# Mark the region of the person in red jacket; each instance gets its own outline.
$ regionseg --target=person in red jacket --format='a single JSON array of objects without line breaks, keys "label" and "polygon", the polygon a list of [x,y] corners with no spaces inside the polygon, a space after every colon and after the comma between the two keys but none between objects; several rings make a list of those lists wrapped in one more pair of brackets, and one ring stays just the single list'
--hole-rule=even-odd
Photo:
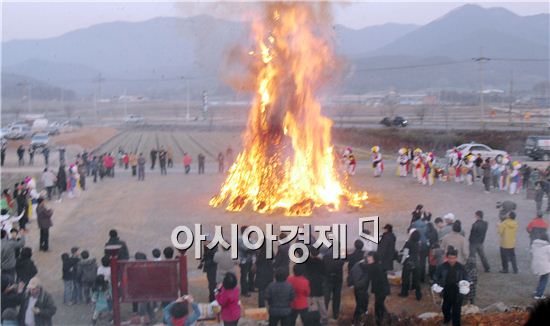
[{"label": "person in red jacket", "polygon": [[127,170],[129,166],[129,157],[128,153],[124,153],[123,158],[122,156],[123,165],[124,163],[125,170]]},{"label": "person in red jacket", "polygon": [[291,284],[295,294],[294,299],[291,304],[292,311],[291,314],[291,325],[294,326],[299,314],[303,325],[305,322],[305,318],[308,311],[308,298],[310,294],[310,285],[308,279],[304,276],[305,270],[305,265],[296,264],[293,268],[294,275],[292,275],[287,278],[287,282]]},{"label": "person in red jacket", "polygon": [[222,285],[217,289],[216,300],[221,307],[221,319],[223,320],[224,326],[237,326],[240,316],[241,312],[239,302],[239,289],[237,285],[237,276],[233,273],[229,272],[225,274]]}]

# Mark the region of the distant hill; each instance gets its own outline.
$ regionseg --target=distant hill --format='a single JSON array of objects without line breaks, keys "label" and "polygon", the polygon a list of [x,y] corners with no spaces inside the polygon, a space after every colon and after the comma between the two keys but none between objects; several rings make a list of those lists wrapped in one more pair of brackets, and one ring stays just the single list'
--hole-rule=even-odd
[{"label": "distant hill", "polygon": [[389,44],[393,41],[413,31],[419,27],[418,25],[410,24],[396,24],[388,23],[388,24],[373,26],[357,30],[347,28],[347,27],[340,25],[335,26],[335,35],[336,51],[341,55],[352,58],[363,55]]},{"label": "distant hill", "polygon": [[550,30],[550,15],[519,16],[503,8],[485,8],[475,5],[464,5],[433,21],[403,36],[373,52],[374,55],[446,56],[456,58],[469,58],[480,55],[481,48],[484,55],[492,57],[525,58],[548,58]]},{"label": "distant hill", "polygon": [[[202,15],[188,18],[161,17],[142,22],[111,22],[73,31],[57,37],[39,40],[13,40],[2,44],[2,69],[7,73],[26,76],[58,86],[73,89],[81,96],[89,96],[98,90],[100,79],[103,96],[121,95],[124,91],[155,97],[185,97],[186,81],[183,77],[194,77],[190,83],[192,96],[199,96],[203,89],[214,95],[230,94],[231,89],[222,82],[228,50],[237,45],[248,46],[249,25]],[[345,78],[337,85],[339,93],[362,93],[372,90],[383,90],[392,87],[409,90],[418,90],[448,88],[476,89],[478,82],[477,66],[473,63],[412,69],[384,70],[379,68],[409,65],[427,65],[459,60],[467,60],[479,55],[482,46],[484,55],[494,58],[549,58],[549,14],[521,17],[503,8],[486,9],[472,5],[465,5],[424,26],[388,24],[355,30],[338,25],[334,26],[335,48],[337,53],[346,60]],[[534,84],[548,79],[548,62],[494,61],[486,64],[486,79],[489,87],[506,88],[513,70],[517,88],[531,89]]]},{"label": "distant hill", "polygon": [[2,80],[2,97],[6,99],[19,99],[26,98],[28,94],[28,88],[30,84],[33,99],[50,100],[56,100],[60,99],[62,94],[64,99],[72,99],[76,96],[73,91],[54,86],[48,83],[24,76],[2,72],[1,76]]}]

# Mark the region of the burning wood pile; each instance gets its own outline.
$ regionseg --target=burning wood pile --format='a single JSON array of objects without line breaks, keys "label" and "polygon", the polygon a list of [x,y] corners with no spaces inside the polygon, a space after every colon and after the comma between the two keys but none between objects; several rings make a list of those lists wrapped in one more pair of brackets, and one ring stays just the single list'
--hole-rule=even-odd
[{"label": "burning wood pile", "polygon": [[333,54],[328,33],[324,28],[331,27],[327,4],[299,3],[267,3],[265,17],[252,23],[256,47],[248,52],[247,66],[253,81],[255,94],[243,139],[244,149],[237,157],[218,195],[210,200],[210,205],[216,207],[226,203],[228,211],[240,211],[249,205],[255,212],[268,213],[281,209],[288,216],[311,215],[315,207],[326,207],[329,211],[339,210],[344,204],[353,207],[361,207],[368,197],[366,192],[353,192],[344,184],[335,168],[336,157],[331,138],[332,121],[321,114],[321,106],[315,95],[336,70],[337,63]]}]

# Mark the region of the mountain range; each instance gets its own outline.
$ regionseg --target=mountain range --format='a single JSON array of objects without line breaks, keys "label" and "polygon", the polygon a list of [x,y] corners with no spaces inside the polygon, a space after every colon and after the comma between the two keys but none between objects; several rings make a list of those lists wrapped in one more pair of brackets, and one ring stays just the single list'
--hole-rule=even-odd
[{"label": "mountain range", "polygon": [[[404,24],[388,24],[355,30],[339,25],[333,26],[335,51],[346,62],[342,79],[334,89],[339,93],[361,93],[392,88],[404,91],[414,91],[432,89],[458,89],[475,90],[478,86],[479,66],[471,58],[482,56],[492,58],[484,66],[487,86],[493,88],[507,88],[513,72],[516,87],[529,90],[537,83],[549,79],[549,63],[550,15],[519,16],[503,8],[484,8],[474,5],[464,5],[423,26]],[[100,80],[104,97],[129,92],[138,92],[151,96],[185,96],[186,79],[191,78],[192,92],[200,93],[205,88],[212,94],[229,94],[231,89],[221,81],[229,50],[237,45],[249,46],[249,23],[228,21],[203,15],[187,18],[161,17],[142,22],[119,22],[105,23],[73,31],[57,37],[35,40],[15,40],[2,43],[2,73],[29,77],[55,86],[73,90],[81,96],[89,96],[98,90]]]}]

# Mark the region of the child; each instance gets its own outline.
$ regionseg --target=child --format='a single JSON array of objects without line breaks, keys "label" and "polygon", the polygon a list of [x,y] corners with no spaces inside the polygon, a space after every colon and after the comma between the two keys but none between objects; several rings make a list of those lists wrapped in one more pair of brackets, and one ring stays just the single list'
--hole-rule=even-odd
[{"label": "child", "polygon": [[97,275],[103,275],[106,282],[110,283],[111,277],[110,259],[109,256],[103,256],[101,260],[101,266],[98,267],[97,271]]},{"label": "child", "polygon": [[472,257],[469,257],[465,265],[465,269],[470,283],[470,291],[468,295],[466,297],[466,303],[475,304],[476,291],[477,279],[477,272],[475,256],[470,256]]},{"label": "child", "polygon": [[[171,326],[188,326],[192,325],[197,321],[201,314],[201,312],[197,303],[195,303],[193,297],[190,295],[186,295],[179,298],[175,301],[170,303],[164,308],[163,313],[163,320],[164,324]],[[189,304],[191,304],[193,310],[193,314],[189,315]]]},{"label": "child", "polygon": [[82,294],[82,289],[80,280],[78,276],[78,265],[80,261],[80,255],[78,247],[71,247],[71,255],[69,258],[70,264],[72,267],[73,293],[72,299],[74,305],[80,303]]},{"label": "child", "polygon": [[82,299],[87,305],[90,301],[91,297],[90,291],[94,284],[97,274],[97,266],[95,258],[90,258],[88,250],[84,250],[81,254],[82,259],[78,262],[77,267],[77,278],[81,286],[82,295]]},{"label": "child", "polygon": [[74,287],[74,279],[76,266],[72,260],[66,252],[61,255],[62,263],[62,278],[64,285],[64,296],[63,303],[67,305],[73,305]]},{"label": "child", "polygon": [[111,294],[111,290],[104,278],[103,275],[98,275],[95,280],[91,299],[94,304],[94,309],[92,319],[92,323],[94,326],[97,322],[97,320],[103,312],[109,313],[111,310],[111,301],[112,297]]}]

